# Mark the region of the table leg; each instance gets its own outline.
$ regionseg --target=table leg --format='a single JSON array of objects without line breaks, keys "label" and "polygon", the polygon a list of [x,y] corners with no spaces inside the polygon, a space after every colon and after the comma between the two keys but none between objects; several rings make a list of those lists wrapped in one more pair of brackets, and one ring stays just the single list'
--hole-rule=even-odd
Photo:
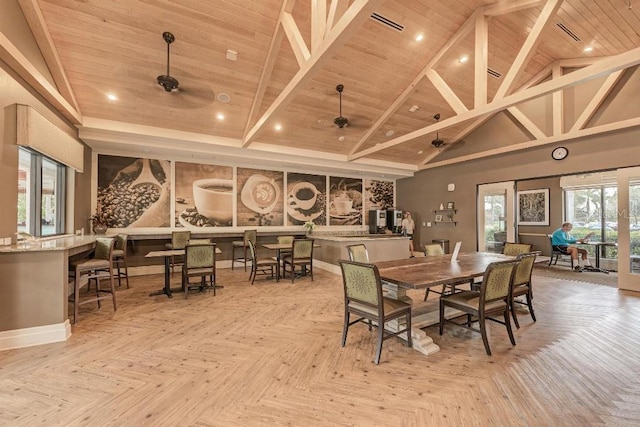
[{"label": "table leg", "polygon": [[170,257],[166,256],[163,258],[165,259],[164,284],[163,289],[150,293],[149,296],[154,296],[166,294],[170,298],[172,298],[172,291],[181,291],[181,289],[172,290],[170,286]]}]

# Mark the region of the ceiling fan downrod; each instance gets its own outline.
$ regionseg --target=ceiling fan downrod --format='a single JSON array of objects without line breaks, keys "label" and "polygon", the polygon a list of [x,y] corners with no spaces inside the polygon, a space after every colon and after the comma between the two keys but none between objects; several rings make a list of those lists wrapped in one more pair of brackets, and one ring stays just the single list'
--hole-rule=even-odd
[{"label": "ceiling fan downrod", "polygon": [[334,123],[340,128],[344,128],[348,123],[348,119],[342,116],[342,93],[344,89],[344,85],[340,84],[339,84],[335,87],[339,94],[339,117],[338,117],[334,119]]},{"label": "ceiling fan downrod", "polygon": [[158,84],[162,86],[165,91],[169,92],[177,90],[179,86],[179,82],[175,78],[171,77],[170,72],[170,44],[174,42],[175,38],[173,34],[169,32],[163,32],[163,38],[167,44],[167,74],[158,76],[157,79]]}]

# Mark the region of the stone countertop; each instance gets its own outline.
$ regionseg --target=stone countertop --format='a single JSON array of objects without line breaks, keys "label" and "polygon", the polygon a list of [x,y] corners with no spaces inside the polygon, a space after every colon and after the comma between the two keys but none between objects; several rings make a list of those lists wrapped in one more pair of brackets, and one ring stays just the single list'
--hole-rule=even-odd
[{"label": "stone countertop", "polygon": [[407,239],[409,238],[400,234],[374,234],[352,235],[314,235],[309,236],[317,240],[324,240],[338,242],[350,242],[369,241],[392,240]]},{"label": "stone countertop", "polygon": [[93,235],[87,235],[85,236],[65,236],[56,238],[36,239],[28,241],[21,241],[15,244],[4,246],[0,246],[0,253],[17,253],[34,252],[57,251],[67,250],[94,243],[97,237]]}]

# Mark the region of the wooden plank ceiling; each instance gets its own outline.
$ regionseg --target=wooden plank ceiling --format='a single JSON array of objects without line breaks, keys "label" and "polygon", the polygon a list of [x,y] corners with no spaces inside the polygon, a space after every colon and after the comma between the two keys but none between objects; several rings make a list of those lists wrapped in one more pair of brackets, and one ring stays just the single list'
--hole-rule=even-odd
[{"label": "wooden plank ceiling", "polygon": [[[585,65],[601,57],[612,57],[626,53],[637,59],[640,42],[640,4],[630,9],[628,0],[515,0],[496,2],[492,0],[223,0],[213,1],[187,0],[18,0],[43,52],[54,52],[46,59],[61,94],[86,117],[234,139],[236,146],[300,153],[310,150],[318,155],[337,154],[348,160],[393,162],[415,169],[436,160],[439,152],[462,138],[478,122],[514,104],[492,109],[496,101],[526,92],[527,82],[565,59],[580,60]],[[166,92],[156,82],[156,76],[167,73],[167,47],[161,33],[171,31],[177,40],[171,45],[170,74],[181,83],[177,92]],[[342,114],[350,124],[340,130],[333,121],[339,114],[338,84],[343,84]],[[404,27],[401,32],[369,17],[373,12]],[[445,147],[436,150],[431,144],[436,135],[445,141]],[[559,28],[559,22],[576,35],[577,41]],[[225,58],[229,50],[237,52],[236,62]],[[616,61],[607,70],[630,66]],[[106,99],[109,92],[118,96],[117,102]],[[436,126],[435,114],[440,113],[442,126]],[[532,141],[550,135],[533,134]],[[486,74],[487,67],[500,76]],[[226,93],[230,102],[222,102]]]}]

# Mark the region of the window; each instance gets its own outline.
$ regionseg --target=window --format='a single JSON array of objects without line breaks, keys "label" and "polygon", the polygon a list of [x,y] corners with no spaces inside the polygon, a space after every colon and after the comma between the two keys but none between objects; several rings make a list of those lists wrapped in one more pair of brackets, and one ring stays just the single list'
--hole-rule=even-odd
[{"label": "window", "polygon": [[18,186],[18,206],[17,231],[28,233],[35,236],[48,236],[64,233],[65,209],[66,167],[34,151],[20,148],[19,153]]}]

